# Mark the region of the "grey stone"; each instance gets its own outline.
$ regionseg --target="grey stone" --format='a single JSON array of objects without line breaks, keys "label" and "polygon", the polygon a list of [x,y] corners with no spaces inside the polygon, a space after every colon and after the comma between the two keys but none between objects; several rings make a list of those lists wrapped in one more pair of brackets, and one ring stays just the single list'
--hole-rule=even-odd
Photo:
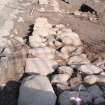
[{"label": "grey stone", "polygon": [[82,84],[79,85],[74,88],[71,89],[74,91],[87,91],[87,88]]},{"label": "grey stone", "polygon": [[19,96],[18,105],[55,105],[56,100],[56,96],[50,83],[47,77],[38,75],[32,75],[34,76],[30,76],[25,79],[22,84],[20,88]]},{"label": "grey stone", "polygon": [[66,91],[62,93],[61,93],[59,97],[58,101],[60,105],[72,105],[70,99],[70,98],[75,97],[77,97],[79,93],[80,98],[81,98],[86,105],[87,102],[91,102],[92,100],[92,99],[89,93],[87,92],[79,92],[81,93],[74,91],[75,92],[70,91]]},{"label": "grey stone", "polygon": [[105,99],[102,97],[100,97],[94,100],[94,105],[105,105]]},{"label": "grey stone", "polygon": [[102,91],[99,87],[100,86],[94,85],[92,87],[91,85],[88,89],[89,94],[90,93],[94,100],[95,99],[103,96],[103,92]]},{"label": "grey stone", "polygon": [[61,93],[70,89],[70,86],[66,83],[55,83],[57,84],[53,84],[53,86],[57,95],[60,95]]}]

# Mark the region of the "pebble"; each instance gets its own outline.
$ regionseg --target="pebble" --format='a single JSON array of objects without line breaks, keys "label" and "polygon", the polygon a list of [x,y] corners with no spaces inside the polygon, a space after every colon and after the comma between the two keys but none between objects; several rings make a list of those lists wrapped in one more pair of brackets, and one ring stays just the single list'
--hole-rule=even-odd
[{"label": "pebble", "polygon": [[85,64],[87,65],[81,65],[81,67],[79,68],[81,72],[85,73],[86,74],[92,74],[90,75],[94,74],[98,74],[102,72],[103,70],[101,68],[94,66],[96,65],[89,64]]},{"label": "pebble", "polygon": [[67,83],[67,81],[70,77],[70,75],[68,74],[56,74],[52,76],[51,83]]},{"label": "pebble", "polygon": [[57,71],[58,73],[63,74],[67,74],[65,73],[69,74],[70,78],[71,77],[73,73],[73,69],[71,67],[67,66],[60,66]]}]

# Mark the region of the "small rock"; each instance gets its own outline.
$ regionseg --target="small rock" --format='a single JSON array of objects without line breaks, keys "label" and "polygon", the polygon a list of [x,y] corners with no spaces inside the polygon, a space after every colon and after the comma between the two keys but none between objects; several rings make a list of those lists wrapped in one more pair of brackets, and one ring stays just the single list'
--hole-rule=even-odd
[{"label": "small rock", "polygon": [[86,83],[91,84],[97,83],[101,83],[105,84],[105,75],[92,75],[85,77],[85,79],[84,79]]},{"label": "small rock", "polygon": [[58,58],[55,59],[59,66],[60,65],[65,65],[66,64],[66,60]]},{"label": "small rock", "polygon": [[60,36],[60,37],[65,45],[72,45],[76,47],[79,46],[81,46],[82,43],[81,42],[78,34],[75,33],[68,29],[69,30],[65,30]]},{"label": "small rock", "polygon": [[70,40],[69,36],[64,36],[62,39],[63,43],[66,45],[71,45],[73,43],[71,39]]},{"label": "small rock", "polygon": [[42,17],[38,17],[35,22],[34,29],[32,36],[29,37],[30,46],[34,48],[37,47],[41,47],[45,45],[43,40],[45,39],[43,38],[49,37],[47,36],[56,34],[56,32],[52,30],[52,24],[49,23],[47,19],[47,18]]},{"label": "small rock", "polygon": [[70,85],[69,87],[67,83],[55,83],[57,84],[53,84],[54,88],[55,91],[57,95],[58,95],[65,91],[70,89]]},{"label": "small rock", "polygon": [[63,83],[57,83],[56,86],[61,89],[64,90],[69,89],[71,88],[67,85],[69,84]]},{"label": "small rock", "polygon": [[69,54],[65,52],[66,53],[64,53],[57,51],[55,53],[55,59],[60,59],[64,61],[65,59],[67,61],[69,57]]},{"label": "small rock", "polygon": [[64,54],[68,54],[68,56],[74,51],[75,51],[76,48],[73,46],[64,46],[61,50],[62,53]]},{"label": "small rock", "polygon": [[80,64],[71,64],[70,67],[76,70],[78,70],[78,68],[82,65]]},{"label": "small rock", "polygon": [[4,55],[9,55],[13,53],[11,49],[9,48],[5,48],[3,52],[3,50],[2,48],[3,54]]},{"label": "small rock", "polygon": [[74,64],[87,64],[91,61],[88,60],[86,55],[84,54],[80,54],[82,55],[79,55],[71,57],[70,58],[68,62],[69,65]]},{"label": "small rock", "polygon": [[42,38],[36,34],[34,37],[34,35],[29,37],[29,42],[31,47],[33,48],[40,47],[44,47],[46,45],[42,42]]},{"label": "small rock", "polygon": [[82,72],[86,74],[98,74],[102,72],[103,70],[101,68],[94,66],[96,65],[91,64],[87,64],[85,65],[81,65],[80,70]]},{"label": "small rock", "polygon": [[[72,55],[75,56],[84,54],[83,53],[83,47],[81,46],[77,48],[73,51],[72,50]],[[88,57],[86,56],[85,54],[86,58]],[[84,56],[84,58],[85,58],[85,57]]]},{"label": "small rock", "polygon": [[105,75],[96,75],[97,77],[97,83],[101,83],[105,84]]},{"label": "small rock", "polygon": [[102,72],[101,75],[105,76],[105,72]]},{"label": "small rock", "polygon": [[105,70],[105,61],[101,61],[103,60],[96,62],[95,61],[95,65],[104,70]]},{"label": "small rock", "polygon": [[72,76],[73,70],[71,67],[67,66],[60,66],[57,71],[58,73],[63,74],[67,74],[65,73],[69,74],[70,78]]},{"label": "small rock", "polygon": [[86,76],[84,79],[85,82],[92,85],[93,83],[94,85],[97,81],[97,76],[95,75],[88,75],[90,76]]},{"label": "small rock", "polygon": [[75,88],[81,84],[82,82],[81,78],[76,77],[71,79],[70,79],[69,83],[70,83],[71,88]]},{"label": "small rock", "polygon": [[79,11],[75,11],[74,14],[76,16],[81,16],[81,12]]},{"label": "small rock", "polygon": [[90,93],[94,100],[95,99],[103,96],[103,92],[102,91],[99,87],[100,86],[94,85],[92,86],[90,86],[87,91]]},{"label": "small rock", "polygon": [[88,14],[86,13],[82,13],[81,16],[85,18],[88,18]]},{"label": "small rock", "polygon": [[100,97],[94,100],[94,105],[105,105],[105,99],[102,97]]},{"label": "small rock", "polygon": [[[55,31],[52,30],[52,24],[49,23],[47,19],[47,18],[42,17],[38,17],[35,22],[34,30],[33,34],[34,36],[38,35],[42,37],[46,37],[52,34],[56,34]],[[43,0],[39,0],[41,1]]]},{"label": "small rock", "polygon": [[69,78],[70,78],[69,74],[55,74],[57,75],[53,75],[51,81],[51,83],[66,83]]},{"label": "small rock", "polygon": [[74,88],[71,89],[74,91],[87,91],[87,88],[82,84],[79,85]]},{"label": "small rock", "polygon": [[55,26],[60,30],[64,29],[66,27],[62,24],[59,24]]},{"label": "small rock", "polygon": [[19,96],[18,105],[55,105],[56,101],[56,96],[52,87],[47,77],[38,75],[32,75],[34,76],[30,76],[25,79],[22,84],[20,88]]},{"label": "small rock", "polygon": [[101,84],[99,85],[103,92],[104,94],[105,92],[105,84]]},{"label": "small rock", "polygon": [[84,104],[87,104],[85,103],[90,102],[91,104],[92,100],[92,99],[88,92],[74,92],[76,91],[72,92],[70,91],[66,91],[62,93],[61,93],[59,97],[58,101],[60,105],[72,105],[71,100],[70,102],[70,98],[75,97],[77,97],[79,93],[80,98],[83,100]]},{"label": "small rock", "polygon": [[37,73],[43,75],[47,75],[53,72],[54,72],[54,67],[58,64],[53,60],[52,60],[44,58],[45,59],[37,58],[28,58],[26,61],[26,65],[25,72],[28,73]]}]

